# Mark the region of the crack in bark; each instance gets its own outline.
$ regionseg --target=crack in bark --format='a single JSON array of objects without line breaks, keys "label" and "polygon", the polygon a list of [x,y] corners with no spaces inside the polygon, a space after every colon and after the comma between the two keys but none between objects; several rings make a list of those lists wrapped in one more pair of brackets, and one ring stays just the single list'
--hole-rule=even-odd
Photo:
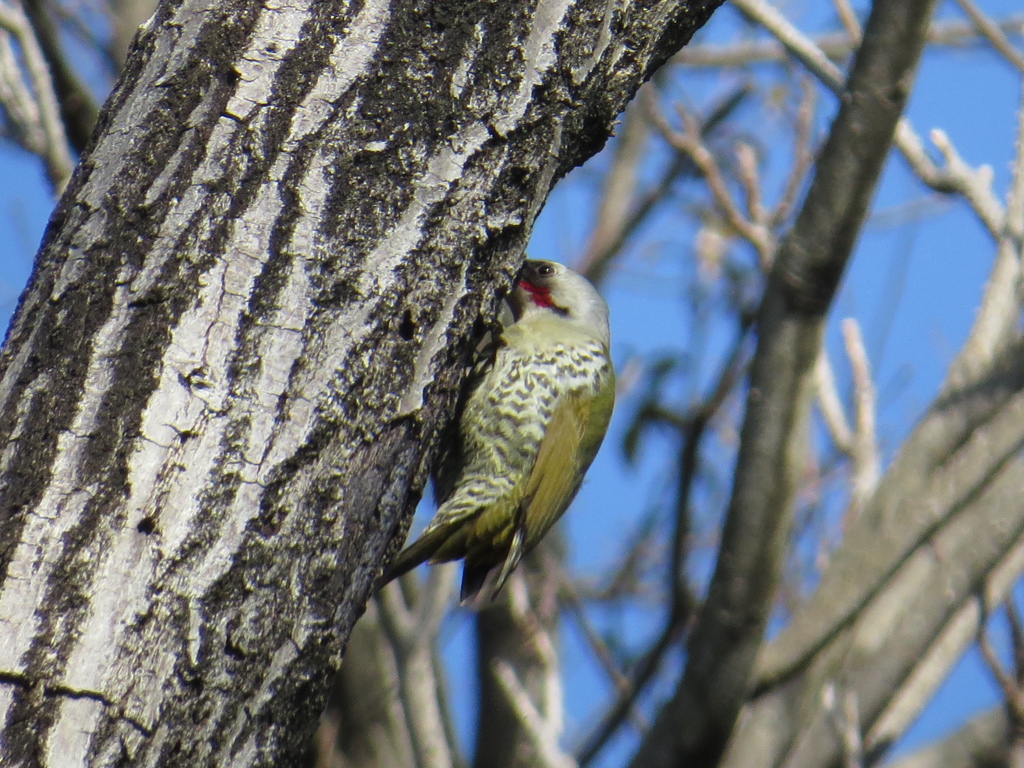
[{"label": "crack in bark", "polygon": [[148,727],[125,712],[122,706],[113,701],[100,692],[74,688],[59,684],[46,684],[23,673],[0,670],[0,685],[12,685],[27,691],[38,691],[43,698],[58,698],[83,699],[95,701],[103,705],[107,715],[125,722],[131,726],[145,737],[149,739],[153,736],[155,729]]}]

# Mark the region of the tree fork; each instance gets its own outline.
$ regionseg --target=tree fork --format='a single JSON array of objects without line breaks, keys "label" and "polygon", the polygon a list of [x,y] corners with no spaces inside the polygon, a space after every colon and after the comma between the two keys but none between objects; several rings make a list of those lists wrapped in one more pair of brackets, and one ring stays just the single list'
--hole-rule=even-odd
[{"label": "tree fork", "polygon": [[720,0],[640,4],[578,0],[430,6],[409,0],[337,3],[182,0],[163,3],[137,36],[128,63],[50,225],[0,358],[0,753],[7,765],[289,765],[304,752],[342,646],[389,551],[398,546],[428,472],[441,426],[450,418],[471,337],[516,269],[536,214],[555,180],[601,148],[617,114],[642,81],[703,23]]}]

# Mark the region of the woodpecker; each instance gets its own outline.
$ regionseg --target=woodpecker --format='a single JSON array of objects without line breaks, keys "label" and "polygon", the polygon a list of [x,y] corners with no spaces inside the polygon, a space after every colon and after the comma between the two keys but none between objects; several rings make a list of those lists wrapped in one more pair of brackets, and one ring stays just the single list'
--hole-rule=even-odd
[{"label": "woodpecker", "polygon": [[587,278],[553,261],[529,260],[518,275],[509,302],[515,322],[502,329],[492,365],[473,387],[459,420],[457,443],[439,474],[448,477],[449,492],[420,538],[401,552],[381,578],[381,586],[428,560],[431,564],[464,559],[461,602],[475,601],[483,589],[493,599],[523,556],[535,546],[570,505],[605,435],[614,404],[614,373],[609,354],[610,335],[607,305]]}]

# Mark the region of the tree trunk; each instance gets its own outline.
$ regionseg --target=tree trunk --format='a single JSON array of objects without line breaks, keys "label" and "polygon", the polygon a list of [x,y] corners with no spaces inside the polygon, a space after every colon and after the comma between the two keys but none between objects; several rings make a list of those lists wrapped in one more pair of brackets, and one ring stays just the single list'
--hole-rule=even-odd
[{"label": "tree trunk", "polygon": [[721,0],[611,3],[588,0],[427,5],[410,0],[335,3],[188,0],[164,2],[137,37],[125,70],[50,226],[0,359],[0,733],[4,765],[291,765],[305,752],[343,643],[389,553],[397,549],[428,472],[440,428],[450,418],[470,342],[514,273],[536,215],[554,181],[602,146],[618,113],[643,79],[690,37]]}]

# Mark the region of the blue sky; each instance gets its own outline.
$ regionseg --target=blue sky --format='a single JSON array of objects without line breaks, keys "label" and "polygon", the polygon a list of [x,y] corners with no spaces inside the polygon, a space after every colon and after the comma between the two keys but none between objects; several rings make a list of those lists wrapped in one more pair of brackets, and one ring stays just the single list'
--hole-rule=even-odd
[{"label": "blue sky", "polygon": [[[875,216],[864,232],[830,318],[827,344],[841,382],[847,380],[837,325],[843,317],[857,316],[865,336],[879,394],[879,435],[886,461],[933,396],[944,372],[970,326],[994,252],[991,240],[960,201],[936,199],[915,180],[898,157],[891,157],[875,202]],[[938,50],[926,54],[907,114],[923,137],[935,126],[947,132],[966,161],[992,165],[997,196],[1002,197],[1008,184],[1021,77],[988,49]],[[612,270],[604,287],[612,311],[613,354],[620,367],[627,359],[665,353],[683,355],[690,350],[694,323],[686,310],[686,291],[693,287],[694,272],[690,248],[695,228],[680,205],[668,206],[647,226],[642,246],[629,247],[625,260]],[[627,392],[620,402],[606,443],[566,521],[572,567],[585,577],[598,578],[613,565],[645,512],[671,492],[674,439],[656,431],[649,432],[635,467],[622,461],[621,438],[636,406],[636,396]],[[0,149],[0,326],[5,326],[30,271],[32,260],[53,204],[38,160],[4,142]],[[595,180],[608,159],[600,156],[559,184],[538,221],[530,248],[531,256],[574,263],[594,222]],[[998,699],[986,671],[973,651],[959,666],[902,745],[906,750],[958,724],[971,712]],[[586,733],[611,691],[571,625],[565,628],[563,646],[570,744]],[[640,649],[660,625],[661,606],[650,602],[633,607],[595,612],[597,625],[622,631]],[[736,81],[729,76],[692,72],[674,76],[672,89],[697,107],[711,103]],[[787,14],[817,29],[832,23],[831,5],[795,0],[783,6]],[[709,453],[724,464],[714,468],[724,485],[702,491],[702,506],[711,511],[727,497],[730,447],[723,444]],[[896,227],[887,225],[884,212],[910,201],[928,199],[928,215]],[[737,16],[726,8],[717,13],[699,39],[726,40],[737,28]],[[464,614],[446,624],[452,658],[465,655],[469,624]],[[729,337],[723,328],[712,333],[701,371],[708,376]],[[978,5],[993,17],[1021,11],[1019,0],[979,0]],[[627,734],[607,753],[600,765],[619,765],[635,743]],[[471,689],[472,669],[451,665],[453,688]],[[835,105],[830,96],[819,98],[819,128],[824,129]],[[741,116],[752,131],[762,130],[758,108],[750,106]],[[456,707],[464,734],[468,729],[470,703]],[[693,576],[699,580],[711,561],[697,559]],[[942,17],[957,17],[954,3],[941,5]],[[785,163],[787,149],[772,147],[772,157]],[[680,200],[698,195],[696,186],[680,190]],[[694,393],[681,390],[675,394],[683,404]],[[778,127],[764,126],[766,142]],[[668,695],[664,684],[654,694]],[[707,526],[717,518],[708,511]]]}]

